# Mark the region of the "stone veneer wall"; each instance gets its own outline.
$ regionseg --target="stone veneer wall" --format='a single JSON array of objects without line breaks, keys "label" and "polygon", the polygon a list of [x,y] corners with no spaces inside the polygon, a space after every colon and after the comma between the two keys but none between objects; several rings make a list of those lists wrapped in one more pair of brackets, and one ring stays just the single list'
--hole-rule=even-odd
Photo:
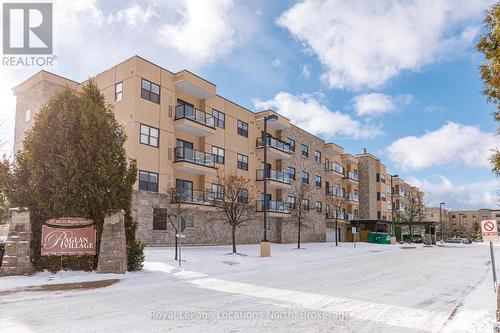
[{"label": "stone veneer wall", "polygon": [[376,205],[377,201],[376,180],[376,160],[368,156],[359,156],[358,168],[359,178],[359,215],[360,219],[374,220],[377,219],[377,210]]},{"label": "stone veneer wall", "polygon": [[98,260],[97,273],[107,273],[124,274],[127,270],[127,255],[126,242],[125,225],[124,212],[120,211],[110,216],[104,218],[104,222],[100,245],[100,250],[98,254]]},{"label": "stone veneer wall", "polygon": [[23,211],[16,209],[11,210],[12,215],[10,224],[10,228],[5,246],[5,250],[0,271],[0,276],[19,275],[27,275],[32,274],[33,270],[31,260],[31,253],[30,242],[32,238],[30,219],[30,213],[27,211]]}]

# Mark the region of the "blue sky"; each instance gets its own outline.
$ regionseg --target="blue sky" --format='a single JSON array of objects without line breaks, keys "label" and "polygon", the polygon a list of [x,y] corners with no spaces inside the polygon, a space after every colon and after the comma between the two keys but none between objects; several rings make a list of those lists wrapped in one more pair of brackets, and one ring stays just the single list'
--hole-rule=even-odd
[{"label": "blue sky", "polygon": [[[485,103],[477,70],[483,58],[473,48],[481,33],[482,15],[492,1],[344,1],[336,0],[314,1],[246,1],[224,0],[202,1],[58,1],[54,3],[55,53],[58,58],[56,66],[46,70],[81,81],[135,54],[140,55],[173,71],[187,68],[215,83],[220,94],[252,110],[272,108],[290,118],[293,122],[328,141],[332,141],[344,147],[346,152],[359,153],[364,148],[380,157],[390,170],[425,190],[428,204],[444,201],[452,209],[497,207],[496,190],[498,182],[490,171],[487,159],[491,149],[499,145],[500,141],[494,134],[496,126],[490,114],[496,107]],[[0,68],[0,105],[4,122],[2,135],[8,151],[12,143],[13,123],[15,101],[9,89],[42,68]]]}]

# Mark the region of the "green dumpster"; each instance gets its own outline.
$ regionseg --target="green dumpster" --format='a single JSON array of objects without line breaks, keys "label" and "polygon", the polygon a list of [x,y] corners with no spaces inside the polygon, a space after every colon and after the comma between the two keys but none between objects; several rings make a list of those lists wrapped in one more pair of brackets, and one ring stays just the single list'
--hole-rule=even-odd
[{"label": "green dumpster", "polygon": [[373,232],[367,235],[367,241],[368,243],[387,244],[391,244],[391,234],[387,233],[383,233]]}]

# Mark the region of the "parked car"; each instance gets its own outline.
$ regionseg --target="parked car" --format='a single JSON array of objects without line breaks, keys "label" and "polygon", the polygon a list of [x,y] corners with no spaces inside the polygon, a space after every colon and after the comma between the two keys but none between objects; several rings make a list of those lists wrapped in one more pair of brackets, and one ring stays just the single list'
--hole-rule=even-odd
[{"label": "parked car", "polygon": [[423,243],[424,240],[422,235],[418,234],[415,234],[411,236],[411,241],[414,243]]}]

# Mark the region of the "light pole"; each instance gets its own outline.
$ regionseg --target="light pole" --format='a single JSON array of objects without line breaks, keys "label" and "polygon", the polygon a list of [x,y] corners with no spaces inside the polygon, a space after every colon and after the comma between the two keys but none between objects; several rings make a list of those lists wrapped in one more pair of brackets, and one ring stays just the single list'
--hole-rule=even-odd
[{"label": "light pole", "polygon": [[400,177],[396,174],[394,175],[390,175],[391,183],[391,211],[392,229],[391,236],[395,236],[395,226],[394,211],[394,207],[393,196],[394,192],[393,183],[393,178],[395,178]]},{"label": "light pole", "polygon": [[261,257],[270,257],[270,244],[267,238],[267,211],[268,207],[267,192],[267,176],[268,178],[267,169],[267,140],[268,136],[267,129],[267,121],[274,121],[278,119],[277,115],[273,114],[264,117],[264,127],[263,136],[264,162],[264,166],[263,170],[264,178],[263,176],[264,186],[264,196],[263,200],[264,234],[263,240],[260,247],[261,253]]},{"label": "light pole", "polygon": [[442,201],[439,205],[439,207],[440,211],[439,209],[440,214],[439,218],[440,226],[440,235],[441,241],[445,240],[443,238],[443,231],[442,214],[442,206],[446,204],[443,202]]}]

